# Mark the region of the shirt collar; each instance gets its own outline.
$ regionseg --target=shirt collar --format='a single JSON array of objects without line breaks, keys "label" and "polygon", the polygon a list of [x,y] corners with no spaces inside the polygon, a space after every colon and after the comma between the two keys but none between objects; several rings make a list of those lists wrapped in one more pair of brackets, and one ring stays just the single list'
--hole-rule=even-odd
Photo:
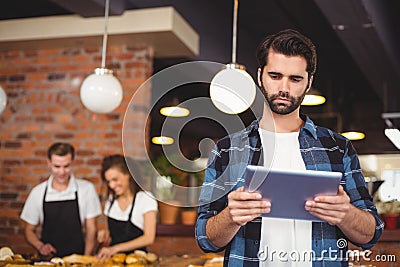
[{"label": "shirt collar", "polygon": [[[69,180],[67,189],[64,191],[62,192],[73,192],[77,191],[76,182],[76,180],[73,174],[73,173],[70,174],[70,178]],[[52,188],[52,182],[54,178],[54,175],[51,175],[48,180],[47,187],[48,192],[57,192],[56,190]]]},{"label": "shirt collar", "polygon": [[259,117],[250,124],[244,131],[244,136],[243,134],[242,138],[247,138],[253,135],[258,133],[259,124],[259,120],[262,119]]},{"label": "shirt collar", "polygon": [[313,121],[306,115],[302,114],[300,114],[301,120],[302,118],[305,122],[304,126],[300,129],[300,133],[301,135],[303,131],[306,131],[310,133],[316,140],[318,139],[317,132],[316,128],[317,128]]}]

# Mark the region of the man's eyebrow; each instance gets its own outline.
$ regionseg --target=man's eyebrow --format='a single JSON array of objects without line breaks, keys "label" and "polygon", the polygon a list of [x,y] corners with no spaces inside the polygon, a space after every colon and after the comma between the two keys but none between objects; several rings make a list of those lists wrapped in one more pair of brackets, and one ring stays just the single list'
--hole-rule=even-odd
[{"label": "man's eyebrow", "polygon": [[70,166],[70,163],[65,165],[53,164],[54,167],[62,167],[60,166],[66,167]]},{"label": "man's eyebrow", "polygon": [[300,79],[304,79],[304,76],[300,75],[290,75],[291,78]]},{"label": "man's eyebrow", "polygon": [[[301,75],[290,75],[288,76],[292,79],[304,79],[305,77]],[[266,72],[270,75],[277,75],[282,76],[283,74],[279,72],[269,71],[270,72]]]},{"label": "man's eyebrow", "polygon": [[274,75],[283,75],[279,72],[276,72],[270,71],[266,73],[269,73],[267,74]]}]

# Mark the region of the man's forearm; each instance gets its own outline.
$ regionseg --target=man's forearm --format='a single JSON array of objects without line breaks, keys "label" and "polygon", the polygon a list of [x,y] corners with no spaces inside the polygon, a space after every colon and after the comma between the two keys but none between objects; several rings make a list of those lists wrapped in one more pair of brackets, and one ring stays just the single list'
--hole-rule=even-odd
[{"label": "man's forearm", "polygon": [[39,251],[40,249],[44,244],[37,236],[34,232],[29,230],[25,230],[25,237],[28,243],[32,246],[37,250]]},{"label": "man's forearm", "polygon": [[229,215],[229,208],[227,207],[218,214],[214,216],[209,219],[206,225],[206,231],[208,239],[215,245],[218,247],[223,247],[227,245],[233,238],[241,226],[232,221]]},{"label": "man's forearm", "polygon": [[85,243],[85,249],[84,254],[87,255],[92,255],[94,251],[95,243],[95,233],[91,233],[87,232],[86,234]]},{"label": "man's forearm", "polygon": [[355,206],[351,205],[351,210],[350,214],[346,220],[341,224],[337,225],[347,237],[353,242],[361,244],[365,244],[372,240],[375,233],[376,224],[374,216],[368,212],[355,207]]},{"label": "man's forearm", "polygon": [[87,255],[92,255],[94,252],[94,250],[96,242],[96,230],[97,232],[96,220],[95,218],[91,218],[86,220],[86,228],[85,245],[85,249],[84,254]]}]

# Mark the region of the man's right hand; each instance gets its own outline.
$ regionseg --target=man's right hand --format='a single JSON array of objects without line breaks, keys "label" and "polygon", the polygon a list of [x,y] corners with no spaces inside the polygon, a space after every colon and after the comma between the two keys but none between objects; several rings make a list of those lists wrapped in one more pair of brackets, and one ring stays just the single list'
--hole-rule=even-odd
[{"label": "man's right hand", "polygon": [[244,187],[241,187],[234,191],[228,194],[228,208],[231,219],[238,225],[243,226],[248,222],[258,217],[263,213],[269,213],[271,208],[271,203],[269,200],[263,199],[260,193],[254,192],[244,192]]},{"label": "man's right hand", "polygon": [[43,244],[39,249],[39,253],[43,256],[50,256],[54,255],[57,251],[56,250],[51,244],[47,243],[45,244]]},{"label": "man's right hand", "polygon": [[240,228],[242,226],[258,217],[263,213],[270,213],[271,204],[269,200],[262,199],[261,194],[254,192],[252,193],[248,192],[244,192],[244,187],[241,187],[236,190],[228,194],[228,206],[218,214],[209,219],[206,225],[206,233],[210,241],[216,246],[221,248],[225,246],[229,243]]}]

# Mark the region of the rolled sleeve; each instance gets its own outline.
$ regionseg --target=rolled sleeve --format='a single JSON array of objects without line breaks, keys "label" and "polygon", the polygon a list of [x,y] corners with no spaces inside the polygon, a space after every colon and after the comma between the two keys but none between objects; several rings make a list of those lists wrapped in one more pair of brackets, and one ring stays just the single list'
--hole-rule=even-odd
[{"label": "rolled sleeve", "polygon": [[364,178],[361,171],[361,168],[358,157],[351,143],[348,141],[348,147],[347,152],[344,157],[345,178],[346,182],[345,186],[346,191],[350,198],[350,203],[356,207],[360,209],[364,210],[368,212],[374,217],[375,221],[375,232],[373,238],[369,242],[364,244],[354,243],[355,245],[360,247],[363,249],[368,249],[374,246],[378,241],[383,232],[384,224],[378,215],[376,207],[367,189]]},{"label": "rolled sleeve", "polygon": [[379,217],[376,212],[372,212],[368,210],[366,211],[368,211],[374,216],[376,224],[374,236],[367,244],[359,244],[359,246],[365,250],[365,249],[369,249],[373,247],[378,241],[383,232],[384,227],[384,223],[383,222]]},{"label": "rolled sleeve", "polygon": [[[205,252],[219,252],[223,250],[225,248],[220,248],[214,245],[208,238],[206,232],[206,226],[208,219],[214,215],[214,213],[210,212],[208,214],[204,213],[199,213],[195,229],[195,235],[197,243],[201,249]],[[203,208],[199,207],[199,210]]]},{"label": "rolled sleeve", "polygon": [[217,252],[222,251],[226,247],[220,248],[214,245],[209,239],[206,232],[206,225],[209,219],[219,213],[226,205],[226,197],[218,198],[214,202],[212,200],[215,193],[219,193],[221,190],[224,191],[223,187],[217,185],[217,177],[219,177],[221,168],[218,164],[219,151],[216,146],[211,154],[213,155],[209,159],[208,163],[208,167],[206,168],[204,180],[201,191],[199,199],[199,203],[198,214],[197,220],[195,228],[195,234],[196,240],[200,248],[205,252]]}]

